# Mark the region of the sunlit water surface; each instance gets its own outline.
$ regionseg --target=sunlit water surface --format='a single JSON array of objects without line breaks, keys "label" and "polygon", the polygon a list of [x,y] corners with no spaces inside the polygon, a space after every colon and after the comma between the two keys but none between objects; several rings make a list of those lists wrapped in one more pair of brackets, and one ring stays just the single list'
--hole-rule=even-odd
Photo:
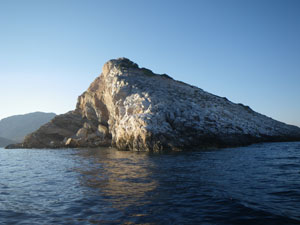
[{"label": "sunlit water surface", "polygon": [[24,149],[8,150],[0,149],[0,224],[135,224],[268,224],[300,224],[300,142],[293,143],[280,143],[260,144],[247,147],[195,152],[164,154],[154,154],[127,152],[122,152],[107,148],[93,149],[29,150]]}]

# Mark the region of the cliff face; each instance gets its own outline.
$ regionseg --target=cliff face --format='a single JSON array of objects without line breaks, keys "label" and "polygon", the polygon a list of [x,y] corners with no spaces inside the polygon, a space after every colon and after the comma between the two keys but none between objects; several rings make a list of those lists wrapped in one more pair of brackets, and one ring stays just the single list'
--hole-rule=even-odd
[{"label": "cliff face", "polygon": [[185,150],[193,148],[237,146],[265,141],[291,141],[300,140],[300,128],[282,123],[255,112],[248,107],[241,104],[235,104],[226,99],[213,95],[193,86],[174,80],[166,75],[158,75],[147,69],[142,68],[125,58],[111,60],[104,65],[102,73],[78,99],[77,107],[74,111],[56,117],[49,123],[43,126],[38,130],[25,138],[23,143],[13,147],[33,148],[58,147],[81,147],[114,146],[121,150],[148,151],[177,150]]}]

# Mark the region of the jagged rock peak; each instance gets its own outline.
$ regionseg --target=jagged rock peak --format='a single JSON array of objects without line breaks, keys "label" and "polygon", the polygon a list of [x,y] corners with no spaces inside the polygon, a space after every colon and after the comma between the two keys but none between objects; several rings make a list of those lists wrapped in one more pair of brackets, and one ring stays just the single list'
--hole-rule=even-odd
[{"label": "jagged rock peak", "polygon": [[37,148],[83,147],[114,146],[121,150],[148,151],[181,150],[215,147],[237,146],[266,141],[300,141],[300,128],[282,123],[255,112],[247,106],[240,104],[235,104],[224,98],[206,92],[199,88],[174,80],[166,74],[161,75],[153,73],[150,69],[141,68],[135,63],[126,58],[111,60],[104,64],[102,73],[78,99],[77,105],[74,111],[56,117],[49,123],[43,126],[38,130],[25,138],[23,143],[10,147]]},{"label": "jagged rock peak", "polygon": [[[156,74],[149,69],[145,68],[141,68],[135,63],[127,58],[123,57],[116,59],[112,59],[105,63],[103,67],[102,72],[103,76],[105,76],[111,72],[113,72],[114,75],[120,75],[120,70],[122,75],[135,75],[154,76],[159,76],[164,78],[173,79],[169,75],[165,74]],[[131,73],[135,71],[140,71],[143,73]]]},{"label": "jagged rock peak", "polygon": [[113,64],[117,66],[129,68],[139,68],[138,64],[137,64],[125,57],[119,57],[121,58],[109,60],[106,64],[109,63]]}]

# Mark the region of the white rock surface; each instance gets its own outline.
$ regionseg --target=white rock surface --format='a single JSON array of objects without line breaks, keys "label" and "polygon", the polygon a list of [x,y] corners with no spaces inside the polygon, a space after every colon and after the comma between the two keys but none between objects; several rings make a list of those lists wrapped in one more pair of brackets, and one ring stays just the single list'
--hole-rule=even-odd
[{"label": "white rock surface", "polygon": [[[206,92],[199,88],[174,80],[166,75],[157,75],[146,69],[140,69],[137,65],[125,58],[110,60],[104,65],[102,73],[78,99],[76,110],[72,113],[77,117],[81,117],[82,126],[71,134],[64,135],[58,140],[54,140],[56,146],[61,147],[72,143],[72,148],[76,142],[76,147],[112,145],[122,150],[149,151],[176,150],[184,150],[197,148],[216,147],[236,146],[265,141],[289,141],[300,140],[300,128],[282,123],[255,112],[248,107],[241,104],[234,104],[226,99]],[[23,147],[37,147],[32,145],[34,136],[41,135],[39,130],[24,140]]]}]

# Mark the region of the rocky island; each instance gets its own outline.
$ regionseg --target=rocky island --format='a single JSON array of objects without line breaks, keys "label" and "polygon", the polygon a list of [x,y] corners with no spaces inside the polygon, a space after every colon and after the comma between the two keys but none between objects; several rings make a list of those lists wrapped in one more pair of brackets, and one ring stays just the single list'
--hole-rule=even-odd
[{"label": "rocky island", "polygon": [[142,68],[125,57],[105,62],[102,73],[78,99],[76,109],[65,114],[56,116],[53,120],[26,137],[23,143],[11,145],[7,148],[52,148],[113,146],[121,150],[146,151],[156,151],[173,150],[177,151],[202,148],[240,146],[259,142],[282,141],[300,141],[300,128],[285,124],[253,111],[250,107],[240,104],[236,104],[225,98],[208,93],[199,88],[173,79],[165,74],[155,74],[151,70]]}]

